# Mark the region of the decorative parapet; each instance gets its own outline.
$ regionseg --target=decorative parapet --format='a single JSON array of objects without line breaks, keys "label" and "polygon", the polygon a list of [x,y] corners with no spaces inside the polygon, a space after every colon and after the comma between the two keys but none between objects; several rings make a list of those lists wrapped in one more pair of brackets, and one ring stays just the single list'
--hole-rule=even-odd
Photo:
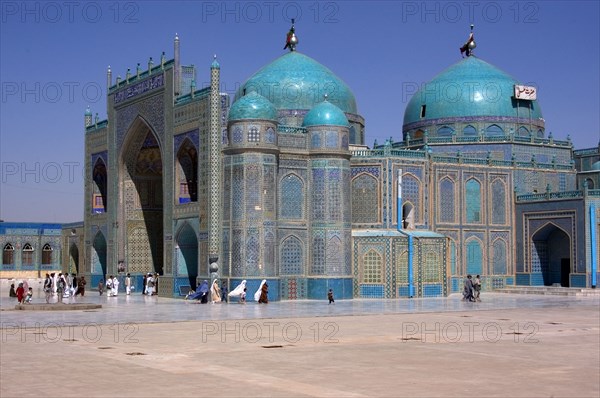
[{"label": "decorative parapet", "polygon": [[278,133],[301,133],[306,134],[307,132],[306,128],[302,127],[290,126],[282,125],[278,125]]},{"label": "decorative parapet", "polygon": [[108,120],[101,120],[103,121],[98,121],[98,122],[87,127],[86,128],[86,133],[88,133],[100,130],[106,128],[108,125]]}]

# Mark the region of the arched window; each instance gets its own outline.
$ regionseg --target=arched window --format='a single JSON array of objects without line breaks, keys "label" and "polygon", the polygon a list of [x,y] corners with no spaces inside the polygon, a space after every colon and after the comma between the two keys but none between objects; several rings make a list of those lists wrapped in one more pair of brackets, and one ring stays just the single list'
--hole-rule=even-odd
[{"label": "arched window", "polygon": [[585,181],[587,184],[587,188],[591,190],[594,189],[594,182],[591,178],[587,178]]},{"label": "arched window", "polygon": [[374,250],[369,250],[363,257],[363,283],[382,283],[382,264],[383,264],[381,255]]},{"label": "arched window", "polygon": [[23,246],[22,253],[22,265],[33,265],[33,256],[34,250],[32,246],[28,243],[27,243]]},{"label": "arched window", "polygon": [[524,137],[528,137],[530,133],[529,134],[529,130],[526,127],[522,126],[520,128],[519,126],[518,133],[517,131],[518,136]]},{"label": "arched window", "polygon": [[463,130],[463,135],[468,136],[472,136],[477,134],[477,131],[475,127],[471,125],[467,125]]},{"label": "arched window", "polygon": [[454,181],[447,177],[446,177],[441,180],[439,190],[440,194],[440,198],[443,198],[443,200],[438,201],[439,205],[439,218],[440,222],[445,222],[452,223],[456,222],[455,209],[455,186]]},{"label": "arched window", "polygon": [[450,136],[454,133],[454,129],[448,126],[444,126],[440,128],[439,128],[437,132],[438,136]]},{"label": "arched window", "polygon": [[495,125],[491,125],[486,128],[486,134],[489,135],[501,135],[504,133],[502,129],[502,128],[497,125],[493,124]]},{"label": "arched window", "polygon": [[4,246],[3,253],[3,262],[1,262],[5,265],[14,264],[14,247],[9,243],[8,243]]},{"label": "arched window", "polygon": [[474,276],[479,274],[480,276],[482,273],[482,263],[483,259],[482,250],[480,243],[477,239],[472,239],[467,242],[466,247],[466,261],[467,269],[466,267],[467,274],[470,274]]},{"label": "arched window", "polygon": [[42,251],[42,263],[43,265],[47,265],[52,264],[52,258],[53,250],[49,243],[47,243],[43,246]]},{"label": "arched window", "polygon": [[303,248],[299,239],[293,236],[288,238],[283,242],[281,250],[281,275],[303,275]]},{"label": "arched window", "polygon": [[413,229],[415,228],[414,221],[414,213],[415,215],[414,207],[411,202],[407,202],[403,205],[402,210],[402,217],[403,223],[402,228],[407,229]]},{"label": "arched window", "polygon": [[374,224],[379,222],[379,197],[378,182],[376,178],[368,174],[362,174],[352,179],[352,222],[355,223]]},{"label": "arched window", "polygon": [[507,272],[507,267],[506,242],[500,239],[494,241],[493,246],[492,270],[494,275],[505,275]]},{"label": "arched window", "polygon": [[251,126],[248,132],[248,142],[259,142],[260,140],[260,132],[257,126]]},{"label": "arched window", "polygon": [[177,153],[177,169],[176,174],[179,184],[178,185],[179,190],[178,195],[180,204],[182,203],[197,202],[198,198],[197,192],[198,190],[198,156],[197,151],[193,143],[189,139],[185,139]]},{"label": "arched window", "polygon": [[301,179],[297,176],[293,174],[289,174],[284,177],[281,183],[281,217],[285,219],[300,219],[304,218],[304,185]]},{"label": "arched window", "polygon": [[506,224],[506,191],[504,182],[496,178],[492,184],[492,224]]},{"label": "arched window", "polygon": [[466,221],[469,223],[479,223],[482,221],[481,214],[481,185],[477,180],[473,179],[469,179],[466,184],[466,193],[465,197],[466,205]]},{"label": "arched window", "polygon": [[93,213],[105,213],[107,206],[107,174],[106,165],[100,157],[94,166],[93,173],[93,190],[92,209]]}]

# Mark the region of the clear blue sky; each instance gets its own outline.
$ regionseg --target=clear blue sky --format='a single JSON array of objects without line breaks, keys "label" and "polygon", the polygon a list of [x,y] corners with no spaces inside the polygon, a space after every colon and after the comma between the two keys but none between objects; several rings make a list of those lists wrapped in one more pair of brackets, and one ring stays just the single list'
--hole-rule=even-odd
[{"label": "clear blue sky", "polygon": [[296,29],[300,42],[298,50],[326,65],[347,83],[356,96],[359,111],[366,119],[367,145],[391,137],[400,140],[404,109],[414,89],[460,59],[459,48],[467,38],[470,24],[475,23],[476,55],[524,82],[538,87],[538,97],[548,130],[559,140],[570,134],[576,148],[595,147],[600,139],[599,114],[600,9],[598,1],[463,1],[451,2],[393,1],[281,1],[247,2],[197,1],[106,1],[40,2],[0,1],[0,78],[2,86],[0,102],[0,218],[9,221],[71,222],[83,219],[84,138],[83,115],[87,105],[104,120],[106,116],[106,68],[111,65],[114,79],[139,62],[145,70],[150,55],[157,63],[163,50],[172,59],[175,32],[180,36],[182,63],[198,65],[198,87],[208,82],[210,63],[215,52],[221,65],[222,89],[231,93],[258,69],[285,53],[282,49],[291,18],[296,18]]}]

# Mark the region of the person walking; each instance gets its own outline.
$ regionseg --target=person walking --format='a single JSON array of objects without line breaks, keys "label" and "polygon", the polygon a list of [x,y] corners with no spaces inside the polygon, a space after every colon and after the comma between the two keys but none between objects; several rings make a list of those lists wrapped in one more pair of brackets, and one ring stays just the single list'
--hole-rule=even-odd
[{"label": "person walking", "polygon": [[474,300],[479,302],[480,301],[481,301],[480,297],[481,285],[480,275],[476,275],[476,277],[473,282],[474,296]]},{"label": "person walking", "polygon": [[126,274],[125,283],[126,291],[126,295],[130,295],[131,289],[131,280],[130,273],[128,273]]},{"label": "person walking", "polygon": [[328,294],[328,296],[329,304],[336,302],[334,300],[333,292],[332,289],[329,289]]}]

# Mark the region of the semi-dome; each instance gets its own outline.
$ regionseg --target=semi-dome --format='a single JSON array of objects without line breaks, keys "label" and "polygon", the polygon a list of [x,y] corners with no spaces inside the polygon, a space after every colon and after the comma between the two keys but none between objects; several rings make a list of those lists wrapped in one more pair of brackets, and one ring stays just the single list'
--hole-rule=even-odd
[{"label": "semi-dome", "polygon": [[304,118],[302,126],[304,127],[321,125],[344,126],[348,126],[349,124],[345,115],[342,110],[327,100],[325,100],[309,111]]},{"label": "semi-dome", "polygon": [[322,101],[323,95],[328,94],[330,102],[336,105],[344,112],[357,114],[356,100],[348,86],[329,69],[311,58],[296,51],[292,51],[280,57],[257,72],[240,87],[235,96],[234,101],[240,99],[246,92],[255,91],[270,100],[277,110],[309,110]]},{"label": "semi-dome", "polygon": [[229,120],[257,119],[266,120],[277,120],[277,111],[271,102],[261,95],[254,91],[253,91],[236,100],[232,105],[229,111]]},{"label": "semi-dome", "polygon": [[600,161],[596,161],[598,162],[593,163],[591,167],[591,170],[596,171],[600,171]]},{"label": "semi-dome", "polygon": [[438,120],[442,123],[457,121],[465,121],[470,118],[484,120],[487,116],[491,119],[508,118],[507,121],[519,119],[526,120],[542,120],[542,114],[537,100],[515,100],[514,95],[514,85],[521,84],[509,75],[490,64],[474,56],[469,56],[448,68],[434,78],[417,92],[410,100],[405,110],[404,121],[405,128],[410,124],[418,122]]}]

